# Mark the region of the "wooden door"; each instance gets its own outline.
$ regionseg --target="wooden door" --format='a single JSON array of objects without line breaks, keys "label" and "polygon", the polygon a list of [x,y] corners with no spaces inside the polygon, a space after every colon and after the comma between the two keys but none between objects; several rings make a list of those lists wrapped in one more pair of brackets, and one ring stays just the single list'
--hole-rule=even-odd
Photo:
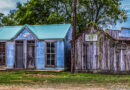
[{"label": "wooden door", "polygon": [[34,40],[31,40],[27,41],[27,68],[30,69],[34,69],[35,67],[35,41]]},{"label": "wooden door", "polygon": [[23,69],[24,67],[24,56],[23,45],[23,41],[16,41],[16,53],[15,51],[16,55],[15,53],[16,57],[16,68],[19,69]]}]

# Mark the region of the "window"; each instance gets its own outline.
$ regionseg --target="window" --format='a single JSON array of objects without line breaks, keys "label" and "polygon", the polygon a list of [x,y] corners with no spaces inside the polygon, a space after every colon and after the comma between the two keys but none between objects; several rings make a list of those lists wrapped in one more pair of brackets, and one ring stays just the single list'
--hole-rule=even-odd
[{"label": "window", "polygon": [[6,55],[5,51],[6,53],[5,49],[6,51],[5,46],[5,42],[0,42],[0,65],[5,65],[5,53]]},{"label": "window", "polygon": [[46,66],[51,66],[49,67],[53,66],[56,66],[56,43],[54,42],[46,42]]}]

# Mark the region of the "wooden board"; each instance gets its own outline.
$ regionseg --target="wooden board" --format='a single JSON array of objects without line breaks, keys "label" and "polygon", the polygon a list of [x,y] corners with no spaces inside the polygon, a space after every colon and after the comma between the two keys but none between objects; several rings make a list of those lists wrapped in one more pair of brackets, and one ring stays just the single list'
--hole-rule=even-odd
[{"label": "wooden board", "polygon": [[[93,28],[90,28],[84,32],[76,39],[75,52],[75,61],[76,61],[75,65],[75,69],[78,71],[94,71],[111,72],[121,72],[130,71],[130,41],[124,41],[120,40],[119,42],[118,37],[119,39],[119,31],[108,31],[109,36],[105,34],[104,31],[98,30],[96,28],[92,27]],[[86,39],[86,35],[97,35],[97,41],[92,39]],[[109,37],[113,37],[113,39],[111,38]],[[118,39],[117,40],[113,40],[116,39]]]}]

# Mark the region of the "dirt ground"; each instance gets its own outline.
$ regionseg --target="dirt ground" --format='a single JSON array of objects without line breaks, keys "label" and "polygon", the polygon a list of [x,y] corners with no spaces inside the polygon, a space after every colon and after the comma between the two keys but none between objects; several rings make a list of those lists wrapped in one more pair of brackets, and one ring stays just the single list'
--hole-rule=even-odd
[{"label": "dirt ground", "polygon": [[80,85],[75,86],[62,84],[60,85],[54,85],[56,86],[52,85],[54,86],[50,85],[42,86],[36,85],[32,86],[31,84],[31,86],[19,85],[0,85],[0,90],[130,90],[130,88],[126,87],[128,86],[123,86],[119,85],[118,87],[118,85],[116,86],[112,85],[114,86],[111,85],[110,87],[103,87],[99,86],[101,87],[95,86],[97,87],[92,86],[88,86],[87,84],[87,86],[83,85],[79,86]]},{"label": "dirt ground", "polygon": [[24,87],[25,88],[19,87],[7,87],[3,86],[5,87],[0,87],[0,90],[109,90],[111,89],[99,88],[79,88],[81,87],[77,88],[78,87],[74,88],[70,88],[66,89],[68,88],[64,89],[52,88],[38,88]]}]

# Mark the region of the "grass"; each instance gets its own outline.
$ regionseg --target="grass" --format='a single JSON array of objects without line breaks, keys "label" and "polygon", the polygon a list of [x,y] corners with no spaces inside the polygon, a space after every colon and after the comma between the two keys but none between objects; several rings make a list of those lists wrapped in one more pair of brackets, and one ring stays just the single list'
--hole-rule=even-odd
[{"label": "grass", "polygon": [[40,85],[47,84],[51,85],[55,84],[54,85],[63,83],[64,84],[78,85],[82,85],[83,84],[88,85],[92,84],[98,86],[105,86],[111,84],[111,85],[116,84],[126,85],[130,86],[130,75],[111,75],[99,74],[83,73],[78,73],[72,74],[68,72],[49,72],[33,71],[1,71],[0,74],[0,85],[17,85],[15,84],[20,85],[20,84],[31,85]]}]

